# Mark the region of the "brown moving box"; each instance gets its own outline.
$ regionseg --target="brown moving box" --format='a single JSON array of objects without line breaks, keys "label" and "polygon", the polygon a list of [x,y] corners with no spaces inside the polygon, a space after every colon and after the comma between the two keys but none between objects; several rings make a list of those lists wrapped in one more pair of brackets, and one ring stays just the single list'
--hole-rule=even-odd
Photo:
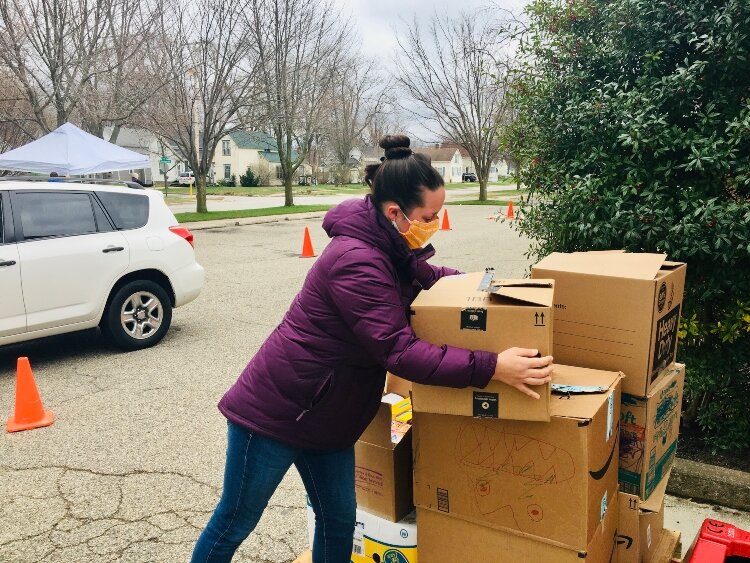
[{"label": "brown moving box", "polygon": [[648,507],[638,496],[620,492],[619,497],[619,516],[617,549],[619,563],[632,563],[651,562],[660,540],[664,524],[664,499],[667,479],[664,479],[660,494],[654,493],[652,497],[659,497],[660,501],[654,506]]},{"label": "brown moving box", "polygon": [[616,493],[605,517],[593,534],[585,550],[575,550],[530,536],[510,533],[470,522],[435,511],[421,508],[417,508],[417,532],[419,540],[418,551],[420,561],[431,563],[475,562],[500,563],[612,563],[617,561],[615,548],[618,514]]},{"label": "brown moving box", "polygon": [[[355,487],[358,507],[370,513],[393,522],[398,522],[414,509],[413,501],[412,460],[412,430],[408,430],[399,443],[394,445],[391,439],[391,422],[392,418],[391,405],[383,402],[374,418],[355,445]],[[394,392],[392,387],[398,384],[409,383],[389,377],[386,387],[386,392]],[[408,397],[408,387],[401,387],[401,391],[405,390]]]},{"label": "brown moving box", "polygon": [[599,385],[608,390],[604,393],[562,396],[554,395],[551,404],[552,417],[550,423],[473,419],[467,417],[414,413],[414,494],[417,507],[431,509],[495,528],[519,532],[552,540],[578,551],[585,550],[617,493],[617,456],[619,440],[620,373],[557,365],[552,382],[573,385]]},{"label": "brown moving box", "polygon": [[[431,343],[499,353],[511,347],[538,349],[542,355],[550,355],[552,348],[552,315],[553,285],[550,280],[493,280],[491,292],[480,289],[485,273],[474,273],[441,278],[429,291],[422,291],[412,304],[412,326],[418,337]],[[474,388],[461,389],[415,384],[413,389],[414,411],[491,418],[548,421],[550,389],[548,384],[534,388],[542,398],[537,401],[516,389],[497,381],[491,381],[487,387],[481,390]]]},{"label": "brown moving box", "polygon": [[599,369],[623,371],[626,376],[622,386],[623,393],[645,397],[661,371],[675,360],[678,331],[686,270],[686,264],[665,261],[666,255],[616,252],[582,252],[569,254],[553,253],[532,267],[532,278],[551,278],[555,280],[554,358],[556,362]]},{"label": "brown moving box", "polygon": [[623,492],[638,495],[646,501],[668,473],[675,458],[678,438],[685,372],[685,364],[672,364],[659,377],[659,381],[646,398],[635,397],[623,393],[621,408],[619,478]]},{"label": "brown moving box", "polygon": [[670,563],[675,561],[688,561],[687,557],[683,560],[681,558],[682,545],[681,542],[681,532],[664,528],[662,531],[659,541],[652,558],[648,563]]}]

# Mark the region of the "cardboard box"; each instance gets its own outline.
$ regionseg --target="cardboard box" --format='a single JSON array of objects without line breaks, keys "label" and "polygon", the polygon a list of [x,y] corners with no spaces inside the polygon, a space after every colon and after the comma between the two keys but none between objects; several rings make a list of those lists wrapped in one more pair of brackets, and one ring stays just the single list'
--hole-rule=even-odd
[{"label": "cardboard box", "polygon": [[473,419],[468,417],[415,413],[414,425],[415,503],[419,508],[426,508],[495,528],[546,538],[577,551],[585,551],[617,493],[617,456],[619,441],[620,373],[557,365],[552,383],[602,385],[608,390],[604,393],[553,397],[551,407],[552,417],[550,423]]},{"label": "cardboard box", "polygon": [[417,508],[417,527],[420,540],[419,550],[422,561],[431,563],[474,562],[584,563],[617,563],[617,554],[615,547],[617,528],[617,495],[615,494],[611,505],[604,519],[597,528],[588,544],[584,550],[575,550],[526,535],[518,535],[473,523],[432,510]]},{"label": "cardboard box", "polygon": [[[412,304],[412,326],[418,337],[439,346],[446,345],[498,353],[515,346],[538,349],[542,355],[550,355],[552,348],[552,305],[554,288],[551,280],[493,280],[490,292],[480,288],[485,277],[483,272],[441,278],[429,291],[422,291]],[[550,390],[547,384],[535,388],[542,398],[536,401],[515,388],[493,380],[484,390],[473,388],[461,389],[415,384],[413,390],[414,411],[489,418],[548,421]]]},{"label": "cardboard box", "polygon": [[622,394],[621,420],[620,461],[619,478],[623,492],[638,495],[646,501],[672,467],[676,452],[679,430],[685,371],[684,364],[674,364],[661,373],[659,382],[645,399],[626,394]]},{"label": "cardboard box", "polygon": [[673,561],[689,561],[688,557],[681,559],[682,546],[681,541],[681,532],[667,529],[665,528],[662,533],[652,559],[647,563],[669,563]]},{"label": "cardboard box", "polygon": [[[417,563],[417,529],[414,511],[402,520],[394,523],[378,517],[358,508],[357,512],[351,563],[371,563],[375,562],[384,563]],[[315,517],[312,508],[308,503],[307,509],[308,521],[308,534],[310,545],[313,545],[314,535]]]},{"label": "cardboard box", "polygon": [[[664,525],[664,492],[660,496],[661,500],[656,510],[648,510],[637,495],[632,495],[620,492],[619,497],[619,516],[617,550],[619,563],[639,563],[652,561],[655,552],[659,543]],[[666,488],[666,478],[665,482],[664,491]]]},{"label": "cardboard box", "polygon": [[[391,438],[391,428],[392,412],[390,403],[382,402],[377,414],[355,445],[355,487],[358,506],[373,514],[396,523],[413,510],[412,449],[412,430],[408,430],[399,443],[394,445]],[[392,392],[390,379],[386,385],[386,393]]]},{"label": "cardboard box", "polygon": [[599,369],[624,371],[623,393],[646,397],[661,372],[675,360],[678,331],[686,271],[685,263],[668,262],[664,254],[635,254],[619,252],[582,252],[569,254],[553,253],[532,267],[532,278],[553,278],[555,282],[554,358],[556,362]]}]

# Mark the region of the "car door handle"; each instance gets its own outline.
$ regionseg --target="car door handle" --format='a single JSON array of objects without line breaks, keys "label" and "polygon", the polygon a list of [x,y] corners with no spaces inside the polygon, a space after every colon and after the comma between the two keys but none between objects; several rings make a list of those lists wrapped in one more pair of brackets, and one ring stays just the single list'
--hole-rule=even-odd
[{"label": "car door handle", "polygon": [[12,266],[16,264],[16,261],[12,260],[8,260],[10,261],[0,261],[0,267],[5,267]]},{"label": "car door handle", "polygon": [[104,253],[116,252],[123,251],[125,247],[123,247],[110,246],[105,248],[101,251]]}]

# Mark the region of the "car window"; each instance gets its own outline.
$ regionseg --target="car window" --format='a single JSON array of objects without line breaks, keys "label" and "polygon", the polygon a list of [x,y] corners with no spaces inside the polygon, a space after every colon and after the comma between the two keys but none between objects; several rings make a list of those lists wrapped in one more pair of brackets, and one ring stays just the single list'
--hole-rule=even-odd
[{"label": "car window", "polygon": [[3,209],[2,194],[0,194],[0,244],[1,246],[4,242],[4,234],[5,236],[4,228],[3,213]]},{"label": "car window", "polygon": [[97,196],[103,205],[118,230],[135,229],[142,227],[148,222],[149,212],[149,205],[148,196],[136,194],[132,194],[109,192],[96,192]]},{"label": "car window", "polygon": [[15,195],[20,204],[21,227],[25,239],[78,235],[97,232],[96,225],[89,195],[84,193],[20,192]]},{"label": "car window", "polygon": [[110,232],[115,230],[106,214],[103,209],[100,202],[95,199],[93,203],[94,212],[97,226],[97,230],[100,232]]}]

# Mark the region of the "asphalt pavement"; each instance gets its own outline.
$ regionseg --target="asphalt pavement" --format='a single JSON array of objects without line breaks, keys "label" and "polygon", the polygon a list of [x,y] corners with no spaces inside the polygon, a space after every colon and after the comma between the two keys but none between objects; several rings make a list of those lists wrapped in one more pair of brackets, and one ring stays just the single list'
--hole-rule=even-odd
[{"label": "asphalt pavement", "polygon": [[[318,216],[273,218],[273,222],[195,230],[196,255],[207,271],[206,285],[198,300],[174,312],[173,326],[163,342],[153,349],[125,354],[110,347],[95,330],[0,349],[0,414],[7,418],[13,409],[15,360],[20,355],[29,356],[45,407],[54,411],[58,420],[48,428],[0,436],[0,562],[188,562],[194,541],[216,505],[221,490],[227,425],[215,405],[284,313],[315,259],[299,259],[304,227],[310,226],[314,248],[319,253],[328,241]],[[433,241],[439,253],[432,261],[472,272],[493,265],[502,277],[523,277],[529,263],[523,256],[528,244],[504,223],[487,220],[494,207],[450,206],[452,231],[436,233]],[[234,561],[258,563],[291,562],[307,545],[304,489],[293,468],[281,485],[254,534],[244,543]],[[704,516],[713,515],[750,530],[750,515],[718,509],[668,497],[666,517],[669,526],[682,531],[688,544]]]}]

